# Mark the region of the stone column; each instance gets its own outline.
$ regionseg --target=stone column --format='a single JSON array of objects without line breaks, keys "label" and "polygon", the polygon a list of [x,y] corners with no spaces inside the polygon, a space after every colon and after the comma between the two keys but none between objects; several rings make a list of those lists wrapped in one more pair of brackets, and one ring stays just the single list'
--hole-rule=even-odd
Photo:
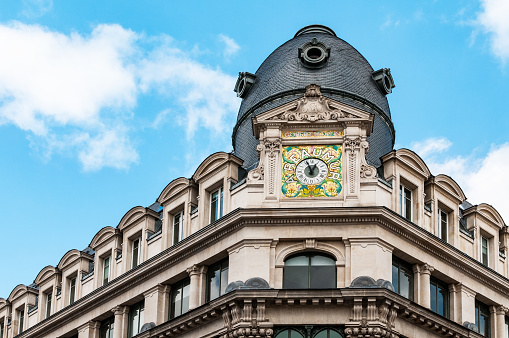
[{"label": "stone column", "polygon": [[169,298],[168,291],[169,287],[165,285],[159,284],[144,292],[145,299],[144,318],[144,322],[147,323],[153,322],[157,325],[162,324],[166,319],[164,315],[166,313],[165,308],[167,303],[166,298]]},{"label": "stone column", "polygon": [[458,311],[461,315],[460,319],[462,325],[466,321],[471,323],[475,323],[475,300],[476,292],[473,290],[460,283],[459,285],[460,295],[460,305]]},{"label": "stone column", "polygon": [[125,306],[117,306],[111,310],[114,314],[115,318],[114,323],[114,332],[113,337],[116,338],[122,338],[127,336],[127,315],[129,311],[129,307]]},{"label": "stone column", "polygon": [[459,324],[462,324],[461,319],[461,308],[460,303],[461,297],[461,293],[459,288],[459,284],[450,284],[448,290],[449,290],[450,304],[450,312],[449,310],[451,320]]},{"label": "stone column", "polygon": [[420,301],[420,305],[429,309],[430,309],[431,305],[430,300],[430,276],[434,269],[433,267],[428,265],[429,264],[423,264],[420,268]]},{"label": "stone column", "polygon": [[204,304],[205,300],[205,295],[206,277],[207,267],[205,266],[194,265],[186,270],[190,277],[190,285],[189,306],[189,310],[190,310]]},{"label": "stone column", "polygon": [[508,309],[502,306],[497,306],[495,310],[496,310],[496,335],[494,335],[498,338],[509,338],[507,337],[507,333],[505,330],[505,316]]},{"label": "stone column", "polygon": [[413,301],[421,305],[421,267],[417,264],[416,264],[412,266],[413,276],[413,293],[414,297]]}]

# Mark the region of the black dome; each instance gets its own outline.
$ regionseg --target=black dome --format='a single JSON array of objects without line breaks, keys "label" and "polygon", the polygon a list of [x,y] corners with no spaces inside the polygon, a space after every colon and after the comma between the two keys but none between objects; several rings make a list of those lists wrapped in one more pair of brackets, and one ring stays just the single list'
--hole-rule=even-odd
[{"label": "black dome", "polygon": [[[339,101],[375,114],[374,130],[369,138],[370,148],[368,155],[368,161],[375,166],[379,166],[381,156],[392,150],[394,143],[394,131],[387,99],[372,78],[373,69],[364,57],[353,47],[342,39],[338,38],[330,28],[319,25],[306,26],[298,31],[294,38],[280,46],[264,61],[255,74],[257,79],[244,97],[239,110],[237,122],[232,135],[235,154],[244,160],[244,167],[249,168],[258,162],[256,151],[257,142],[252,133],[251,117],[301,97],[305,91],[306,86],[313,83],[321,86],[321,91],[323,95]],[[299,48],[310,42],[315,38],[314,43],[318,42],[330,48],[329,57],[325,63],[318,68],[306,67],[299,56]]]}]

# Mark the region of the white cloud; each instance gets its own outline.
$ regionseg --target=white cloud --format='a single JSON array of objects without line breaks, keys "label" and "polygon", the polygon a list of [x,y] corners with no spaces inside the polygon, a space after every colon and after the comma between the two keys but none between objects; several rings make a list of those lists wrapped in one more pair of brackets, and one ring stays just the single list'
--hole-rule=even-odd
[{"label": "white cloud", "polygon": [[223,54],[226,58],[228,58],[234,55],[240,50],[240,46],[235,42],[235,40],[225,35],[221,34],[218,37],[221,42],[224,43],[225,47]]},{"label": "white cloud", "polygon": [[422,157],[428,157],[428,156],[438,152],[439,153],[444,151],[448,149],[452,144],[448,139],[444,138],[430,138],[420,142],[416,142],[412,144],[412,149]]},{"label": "white cloud", "polygon": [[220,71],[190,58],[187,52],[176,48],[172,37],[148,37],[117,25],[97,25],[88,36],[74,32],[67,35],[36,25],[30,25],[14,22],[9,24],[0,24],[0,44],[4,52],[0,53],[0,124],[13,124],[26,131],[31,142],[49,158],[54,152],[69,153],[78,158],[85,170],[98,170],[105,166],[122,169],[138,161],[139,156],[130,139],[134,123],[137,100],[140,95],[156,93],[176,100],[177,109],[167,110],[157,117],[154,126],[162,124],[171,118],[170,110],[180,113],[176,118],[186,124],[188,136],[192,136],[198,127],[203,127],[219,132],[223,131],[227,121],[238,108],[239,102],[232,91],[236,79]]},{"label": "white cloud", "polygon": [[25,16],[30,18],[43,16],[43,15],[52,10],[53,6],[53,0],[22,0],[23,7],[22,14]]},{"label": "white cloud", "polygon": [[505,0],[481,0],[482,11],[477,16],[476,23],[482,30],[490,36],[491,52],[504,63],[509,59],[509,1]]},{"label": "white cloud", "polygon": [[[475,204],[486,203],[493,205],[502,216],[507,224],[509,221],[509,203],[507,197],[507,191],[509,191],[509,181],[505,179],[509,170],[509,142],[504,144],[492,147],[484,157],[480,157],[473,153],[467,156],[445,156],[438,151],[434,152],[430,151],[419,154],[427,154],[423,158],[434,175],[442,174],[446,174],[452,177],[462,188],[471,203]],[[451,143],[443,137],[436,148],[444,150],[450,147]]]}]

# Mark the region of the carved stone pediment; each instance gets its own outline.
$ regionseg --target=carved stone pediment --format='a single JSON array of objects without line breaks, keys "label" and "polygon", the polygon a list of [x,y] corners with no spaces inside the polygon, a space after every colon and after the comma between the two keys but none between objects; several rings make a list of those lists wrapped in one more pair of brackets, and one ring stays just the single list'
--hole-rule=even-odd
[{"label": "carved stone pediment", "polygon": [[[280,106],[257,116],[253,117],[253,128],[256,136],[267,126],[277,124],[290,124],[295,123],[300,125],[306,124],[313,129],[316,125],[344,123],[365,123],[372,126],[374,115],[360,109],[348,105],[324,96],[321,93],[319,85],[313,84],[306,86],[306,91],[303,97]],[[371,126],[366,129],[371,130]]]}]

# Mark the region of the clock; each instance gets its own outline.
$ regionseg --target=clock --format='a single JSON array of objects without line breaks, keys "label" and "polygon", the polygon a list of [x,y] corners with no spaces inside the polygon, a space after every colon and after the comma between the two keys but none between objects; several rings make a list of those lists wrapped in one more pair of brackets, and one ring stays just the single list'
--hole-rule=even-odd
[{"label": "clock", "polygon": [[308,158],[299,162],[296,167],[296,176],[298,180],[302,183],[306,185],[316,185],[325,180],[328,175],[329,171],[327,164],[323,160],[316,158]]},{"label": "clock", "polygon": [[282,147],[282,157],[281,196],[284,198],[337,198],[342,196],[342,155],[343,153],[341,145],[288,145]]}]

